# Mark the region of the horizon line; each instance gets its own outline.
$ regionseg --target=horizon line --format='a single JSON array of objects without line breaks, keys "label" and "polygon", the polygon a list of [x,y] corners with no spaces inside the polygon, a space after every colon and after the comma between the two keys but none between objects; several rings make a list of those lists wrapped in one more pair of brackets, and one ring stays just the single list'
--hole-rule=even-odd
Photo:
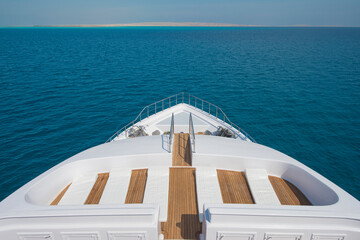
[{"label": "horizon line", "polygon": [[46,24],[26,25],[0,26],[0,27],[4,28],[19,27],[51,27],[56,28],[67,27],[72,28],[70,27],[77,28],[99,28],[104,27],[102,28],[111,27],[349,27],[356,28],[360,27],[360,26],[333,25],[311,25],[305,24],[283,25],[260,25],[242,24],[220,23],[195,22],[140,22],[138,23],[132,23],[110,24]]}]

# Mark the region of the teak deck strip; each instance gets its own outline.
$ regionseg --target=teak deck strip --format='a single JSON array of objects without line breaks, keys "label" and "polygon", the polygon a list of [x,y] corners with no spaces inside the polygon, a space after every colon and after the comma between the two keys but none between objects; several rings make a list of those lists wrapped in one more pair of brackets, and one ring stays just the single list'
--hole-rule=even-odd
[{"label": "teak deck strip", "polygon": [[170,177],[169,188],[168,213],[167,222],[161,223],[162,232],[165,239],[198,239],[201,232],[201,225],[199,221],[199,215],[197,205],[196,191],[195,170],[194,168],[170,168],[169,170]]},{"label": "teak deck strip", "polygon": [[280,201],[282,205],[312,205],[311,203],[301,191],[295,186],[286,180],[283,179],[278,177],[273,176],[269,176],[269,179]]},{"label": "teak deck strip", "polygon": [[242,204],[255,204],[251,194],[244,172],[224,170],[217,170],[217,174],[222,196],[223,203]]},{"label": "teak deck strip", "polygon": [[97,179],[84,204],[98,204],[100,200],[107,182],[109,177],[109,173],[99,173]]},{"label": "teak deck strip", "polygon": [[125,202],[127,204],[143,203],[144,194],[146,185],[147,177],[147,169],[139,169],[135,170],[132,170],[132,172],[129,185],[127,194]]},{"label": "teak deck strip", "polygon": [[173,166],[191,166],[192,164],[191,153],[191,149],[190,138],[188,133],[176,133],[174,136],[172,163]]},{"label": "teak deck strip", "polygon": [[57,196],[50,204],[51,205],[58,205],[58,204],[68,189],[70,187],[71,183],[67,185]]}]

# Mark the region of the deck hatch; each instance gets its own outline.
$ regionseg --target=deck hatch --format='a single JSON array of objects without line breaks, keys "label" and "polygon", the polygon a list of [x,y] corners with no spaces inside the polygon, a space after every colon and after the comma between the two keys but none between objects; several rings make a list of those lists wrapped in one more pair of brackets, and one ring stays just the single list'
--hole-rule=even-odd
[{"label": "deck hatch", "polygon": [[48,232],[37,232],[39,233],[33,232],[35,233],[17,233],[19,240],[51,240],[55,239],[52,233]]},{"label": "deck hatch", "polygon": [[267,240],[302,240],[302,234],[294,233],[295,234],[289,233],[265,233],[265,235],[264,239]]},{"label": "deck hatch", "polygon": [[87,233],[89,232],[78,232],[80,233],[74,232],[75,233],[70,232],[68,233],[61,233],[62,237],[63,240],[100,240],[100,238],[99,233],[93,232]]},{"label": "deck hatch", "polygon": [[254,240],[255,238],[255,233],[250,233],[232,232],[217,232],[217,240]]}]

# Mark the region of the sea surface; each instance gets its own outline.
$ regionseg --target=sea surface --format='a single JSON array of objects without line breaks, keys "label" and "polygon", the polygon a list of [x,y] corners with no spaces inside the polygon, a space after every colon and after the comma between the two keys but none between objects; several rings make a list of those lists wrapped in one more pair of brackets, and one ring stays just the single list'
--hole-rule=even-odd
[{"label": "sea surface", "polygon": [[115,131],[133,119],[145,105],[182,91],[188,92],[220,106],[232,121],[244,129],[259,143],[272,147],[293,157],[326,177],[360,200],[360,28],[212,28],[190,27],[122,27],[116,28],[0,28],[0,200],[40,174],[76,153],[106,141]]}]

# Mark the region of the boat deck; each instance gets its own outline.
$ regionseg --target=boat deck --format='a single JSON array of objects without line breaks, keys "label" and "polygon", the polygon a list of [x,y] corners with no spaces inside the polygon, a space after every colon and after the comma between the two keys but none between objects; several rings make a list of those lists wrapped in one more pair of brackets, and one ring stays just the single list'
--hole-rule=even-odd
[{"label": "boat deck", "polygon": [[201,232],[201,225],[199,221],[199,213],[197,203],[196,193],[195,172],[195,168],[170,168],[170,179],[168,203],[168,218],[167,222],[163,222],[161,225],[163,235],[165,239],[198,239]]},{"label": "boat deck", "polygon": [[[202,211],[203,206],[199,206],[197,197],[199,193],[196,184],[197,168],[192,167],[191,152],[191,147],[189,138],[189,134],[180,133],[174,135],[173,156],[173,166],[169,168],[169,173],[164,175],[164,169],[161,171],[153,171],[152,179],[163,179],[162,176],[167,176],[169,183],[168,187],[167,206],[166,208],[166,194],[163,198],[165,199],[159,209],[167,212],[166,222],[161,222],[161,231],[166,239],[198,239],[201,232],[201,224],[199,220],[199,211]],[[201,201],[205,202],[211,198],[213,194],[221,194],[221,198],[217,197],[225,204],[256,204],[252,192],[256,190],[250,188],[249,181],[251,181],[243,171],[224,170],[212,168],[214,173],[211,184],[218,182],[220,191],[214,192],[207,192],[207,182],[200,178],[204,175],[199,175],[199,179],[202,187],[202,197]],[[278,177],[265,175],[265,179],[268,183],[270,190],[275,194],[282,205],[312,205],[306,197],[299,189],[289,182],[284,179]],[[130,180],[122,185],[127,186],[127,193],[123,191],[122,196],[116,196],[116,199],[126,199],[118,204],[139,204],[143,203],[147,185],[148,177],[148,169],[132,169],[131,176],[127,175]],[[101,198],[111,173],[98,173],[96,181],[84,181],[89,188],[87,198],[82,204],[102,204]],[[68,191],[74,184],[70,182],[54,199],[49,205],[56,205],[61,204],[61,200]],[[159,201],[162,192],[167,193],[162,190],[156,190],[155,201]],[[148,186],[150,191],[154,195],[153,186]],[[123,172],[129,174],[130,169]]]},{"label": "boat deck", "polygon": [[[199,239],[199,235],[201,231],[201,224],[199,221],[199,208],[203,207],[198,205],[197,201],[196,176],[196,168],[192,167],[177,167],[169,167],[169,188],[168,201],[167,222],[161,222],[161,229],[165,239]],[[255,204],[244,172],[228,170],[219,170],[218,168],[217,173],[218,182],[221,190],[221,196],[224,204]],[[311,203],[301,191],[289,182],[281,178],[273,176],[268,177],[282,205],[311,205]],[[147,179],[147,169],[136,169],[132,171],[125,202],[125,204],[139,204],[143,203],[144,195]],[[97,179],[89,192],[88,196],[83,204],[98,204],[110,173],[99,173]],[[62,198],[70,187],[70,182],[54,199],[49,205],[58,205]]]},{"label": "boat deck", "polygon": [[217,170],[217,174],[222,196],[223,203],[236,204],[255,204],[253,199],[247,182],[245,176],[244,172],[224,170]]},{"label": "boat deck", "polygon": [[174,135],[173,152],[172,159],[172,165],[175,166],[190,166],[192,165],[191,152],[191,146],[189,138],[189,134],[185,133],[177,133],[175,134]]},{"label": "boat deck", "polygon": [[60,201],[67,191],[71,185],[71,183],[67,185],[56,197],[50,204],[51,205],[58,205]]},{"label": "boat deck", "polygon": [[86,200],[84,204],[97,204],[99,203],[103,192],[106,185],[107,181],[109,177],[109,173],[99,173],[96,181]]},{"label": "boat deck", "polygon": [[277,177],[273,176],[269,176],[269,179],[282,205],[312,205],[311,203],[301,191],[295,186],[291,183],[284,179]]},{"label": "boat deck", "polygon": [[147,169],[139,169],[135,170],[132,170],[131,178],[130,181],[126,198],[125,203],[126,204],[144,203],[143,202],[144,194],[146,185],[147,177]]}]

